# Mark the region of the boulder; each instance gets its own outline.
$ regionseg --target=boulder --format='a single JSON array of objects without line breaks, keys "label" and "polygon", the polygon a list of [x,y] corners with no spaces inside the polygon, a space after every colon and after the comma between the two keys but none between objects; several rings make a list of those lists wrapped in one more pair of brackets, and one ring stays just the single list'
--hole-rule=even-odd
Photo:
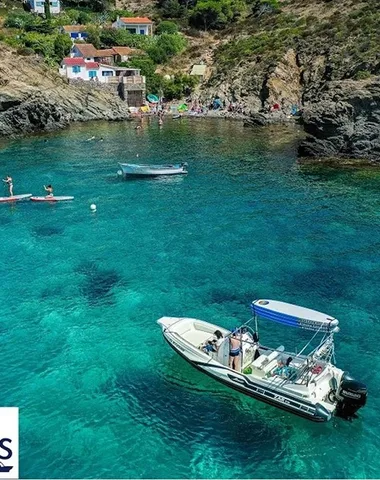
[{"label": "boulder", "polygon": [[305,106],[303,116],[304,130],[308,137],[300,144],[299,151],[300,156],[338,156],[380,158],[380,80],[370,79],[365,81],[356,81],[350,80],[339,82],[330,82],[320,97],[317,102]]}]

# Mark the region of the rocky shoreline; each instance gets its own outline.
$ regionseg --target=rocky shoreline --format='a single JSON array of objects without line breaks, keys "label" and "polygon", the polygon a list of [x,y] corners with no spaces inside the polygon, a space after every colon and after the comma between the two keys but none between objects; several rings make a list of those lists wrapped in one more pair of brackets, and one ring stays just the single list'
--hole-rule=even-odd
[{"label": "rocky shoreline", "polygon": [[0,136],[12,136],[44,131],[51,131],[67,127],[72,122],[94,120],[123,120],[129,118],[130,114],[126,103],[119,98],[116,91],[112,92],[99,86],[86,84],[79,86],[70,85],[61,77],[44,64],[43,60],[37,57],[21,57],[9,48],[3,48],[0,63]]},{"label": "rocky shoreline", "polygon": [[[258,98],[249,104],[245,103],[244,113],[221,111],[209,111],[206,117],[226,118],[243,121],[246,126],[255,127],[268,125],[301,123],[307,137],[299,143],[299,153],[300,157],[313,157],[348,158],[380,160],[380,77],[357,81],[347,80],[326,82],[313,96],[305,96],[300,116],[292,116],[288,114],[290,104],[285,102],[279,111],[264,112]],[[67,127],[70,123],[97,120],[121,121],[130,118],[127,104],[118,97],[117,93],[96,85],[70,85],[61,77],[44,64],[42,59],[18,56],[13,50],[5,48],[0,63],[0,136],[11,136],[55,130]],[[269,88],[268,99],[275,100],[282,91],[275,93]],[[275,70],[285,83],[287,76],[282,68]],[[294,68],[293,56],[289,53],[286,58]],[[272,81],[278,86],[273,76]],[[215,93],[208,91],[208,95]]]},{"label": "rocky shoreline", "polygon": [[307,136],[300,146],[299,151],[300,156],[343,157],[380,159],[380,78],[375,80],[359,81],[350,80],[339,82],[331,82],[321,94],[317,102],[309,105],[304,109],[303,120],[304,129]]}]

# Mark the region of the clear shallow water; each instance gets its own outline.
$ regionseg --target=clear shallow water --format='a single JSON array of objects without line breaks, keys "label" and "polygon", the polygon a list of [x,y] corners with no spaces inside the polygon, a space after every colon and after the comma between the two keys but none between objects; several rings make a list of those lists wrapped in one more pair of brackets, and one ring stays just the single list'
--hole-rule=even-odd
[{"label": "clear shallow water", "polygon": [[[294,134],[288,130],[247,130],[237,123],[196,119],[166,122],[161,131],[155,123],[139,131],[131,123],[79,125],[54,135],[17,140],[0,149],[0,171],[13,175],[16,193],[43,194],[42,184],[53,183],[56,195],[75,195],[75,202],[52,205],[25,203],[13,206],[0,205],[1,282],[0,297],[0,334],[3,369],[0,406],[20,406],[20,476],[26,478],[303,478],[368,478],[380,476],[379,379],[379,318],[380,170],[364,168],[343,170],[298,165]],[[341,331],[336,342],[338,365],[369,385],[369,402],[356,421],[351,424],[338,419],[319,426],[233,392],[191,368],[167,346],[155,321],[162,315],[198,317],[230,328],[250,318],[249,303],[259,297],[275,298],[318,309],[341,319]],[[117,177],[117,162],[133,158],[138,152],[141,162],[170,162],[188,160],[190,174],[185,177],[124,181]],[[262,324],[261,337],[264,343],[283,343],[290,348],[302,345],[295,331]],[[104,136],[104,142],[85,142],[92,135]],[[90,203],[98,204],[96,215],[90,212]]]}]

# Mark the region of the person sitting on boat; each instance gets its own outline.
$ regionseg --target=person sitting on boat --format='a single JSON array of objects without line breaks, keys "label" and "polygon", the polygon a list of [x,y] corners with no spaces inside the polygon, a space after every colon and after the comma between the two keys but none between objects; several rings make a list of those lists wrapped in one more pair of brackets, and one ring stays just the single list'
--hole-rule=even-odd
[{"label": "person sitting on boat", "polygon": [[241,349],[241,339],[237,339],[237,332],[238,334],[237,330],[233,331],[230,337],[230,342],[229,363],[229,367],[233,369],[238,371],[239,369],[239,364]]},{"label": "person sitting on boat", "polygon": [[8,185],[9,193],[9,194],[12,198],[13,194],[13,180],[11,176],[7,174],[6,179],[3,179],[3,183],[4,182]]},{"label": "person sitting on boat", "polygon": [[279,360],[278,365],[273,372],[273,375],[278,375],[282,377],[283,378],[289,378],[293,376],[295,371],[295,369],[294,368],[289,366],[291,362],[293,359],[292,357],[288,357],[285,363],[281,360]]},{"label": "person sitting on boat", "polygon": [[212,340],[208,340],[205,344],[201,346],[202,350],[206,353],[213,352],[218,352],[219,348],[222,343],[224,339],[222,332],[219,331],[221,330],[216,330],[213,335],[213,339]]},{"label": "person sitting on boat", "polygon": [[46,186],[44,185],[45,192],[46,191],[49,193],[45,196],[48,197],[52,197],[53,195],[53,189],[52,184],[51,186],[50,184]]},{"label": "person sitting on boat", "polygon": [[224,338],[222,333],[220,330],[216,330],[214,333],[213,341],[212,341],[216,352],[218,351],[220,347],[224,340]]},{"label": "person sitting on boat", "polygon": [[283,360],[280,360],[277,362],[277,366],[273,371],[272,375],[275,376],[277,375],[282,377],[286,377],[286,368],[287,368]]}]

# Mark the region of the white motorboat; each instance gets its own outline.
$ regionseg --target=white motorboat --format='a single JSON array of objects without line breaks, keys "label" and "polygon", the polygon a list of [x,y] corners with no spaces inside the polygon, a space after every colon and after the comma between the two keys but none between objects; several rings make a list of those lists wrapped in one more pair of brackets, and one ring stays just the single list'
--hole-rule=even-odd
[{"label": "white motorboat", "polygon": [[[157,321],[161,328],[164,337],[173,349],[193,366],[229,387],[269,404],[288,411],[316,422],[327,422],[334,416],[350,419],[356,416],[356,412],[365,405],[367,397],[367,389],[365,385],[355,380],[346,372],[336,367],[334,363],[334,334],[339,331],[338,320],[320,312],[288,303],[271,300],[255,300],[251,306],[254,316],[249,322],[233,332],[217,325],[193,318],[162,317]],[[296,327],[314,332],[311,339],[299,353],[287,352],[282,345],[275,348],[264,346],[259,342],[258,331],[258,318],[275,321],[286,326]],[[237,370],[229,367],[231,334],[240,341],[239,366]],[[220,333],[224,336],[218,343],[218,348],[215,342]]]},{"label": "white motorboat", "polygon": [[121,174],[125,176],[151,176],[170,175],[187,174],[187,168],[188,164],[185,162],[179,164],[157,165],[140,164],[122,163],[118,163],[121,168]]}]

